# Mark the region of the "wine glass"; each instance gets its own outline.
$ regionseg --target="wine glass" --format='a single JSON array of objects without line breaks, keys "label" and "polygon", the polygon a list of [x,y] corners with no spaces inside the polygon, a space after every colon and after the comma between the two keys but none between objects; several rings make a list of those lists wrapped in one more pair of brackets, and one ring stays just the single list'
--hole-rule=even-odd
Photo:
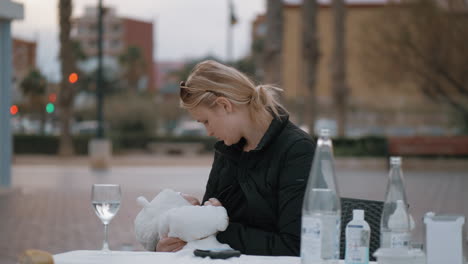
[{"label": "wine glass", "polygon": [[110,251],[108,243],[108,226],[110,222],[116,214],[120,208],[121,194],[121,190],[120,185],[116,184],[94,184],[92,187],[92,196],[91,198],[93,207],[96,214],[101,220],[104,225],[104,238],[102,250],[105,251]]}]

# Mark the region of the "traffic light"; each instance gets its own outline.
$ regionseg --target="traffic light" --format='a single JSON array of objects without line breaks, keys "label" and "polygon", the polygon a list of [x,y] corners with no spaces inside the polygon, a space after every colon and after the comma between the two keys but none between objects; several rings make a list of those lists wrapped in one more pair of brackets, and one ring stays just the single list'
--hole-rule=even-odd
[{"label": "traffic light", "polygon": [[49,102],[54,103],[56,102],[57,97],[56,93],[51,93],[51,95],[50,93],[48,97],[49,101]]},{"label": "traffic light", "polygon": [[68,79],[71,84],[73,84],[77,82],[79,77],[78,78],[78,74],[74,72],[70,74]]},{"label": "traffic light", "polygon": [[17,105],[13,105],[10,107],[10,111],[11,115],[15,115],[17,114],[19,110]]},{"label": "traffic light", "polygon": [[46,106],[46,112],[50,114],[54,112],[55,108],[54,104],[52,103],[48,103]]}]

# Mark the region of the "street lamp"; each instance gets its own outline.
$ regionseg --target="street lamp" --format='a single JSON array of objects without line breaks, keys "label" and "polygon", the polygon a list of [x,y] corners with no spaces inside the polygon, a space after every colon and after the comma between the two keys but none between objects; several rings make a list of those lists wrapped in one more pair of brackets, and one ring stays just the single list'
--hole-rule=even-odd
[{"label": "street lamp", "polygon": [[103,89],[102,85],[103,85],[103,43],[102,44],[103,38],[103,11],[102,0],[98,0],[98,41],[97,39],[98,45],[98,62],[96,84],[96,93],[97,101],[96,99],[97,107],[97,119],[98,123],[97,132],[97,138],[100,139],[104,138],[103,112],[103,106],[104,100]]},{"label": "street lamp", "polygon": [[237,22],[237,17],[235,16],[233,2],[232,0],[228,0],[228,24],[226,50],[227,54],[226,55],[226,61],[230,64],[233,60],[233,27]]},{"label": "street lamp", "polygon": [[102,2],[102,0],[98,0],[98,8],[97,12],[98,26],[98,53],[97,55],[98,63],[96,81],[96,91],[97,125],[96,138],[90,141],[88,151],[89,151],[91,166],[93,169],[106,170],[110,165],[110,161],[112,154],[112,145],[110,140],[104,138],[103,108],[104,101],[103,82],[103,18],[104,12]]}]

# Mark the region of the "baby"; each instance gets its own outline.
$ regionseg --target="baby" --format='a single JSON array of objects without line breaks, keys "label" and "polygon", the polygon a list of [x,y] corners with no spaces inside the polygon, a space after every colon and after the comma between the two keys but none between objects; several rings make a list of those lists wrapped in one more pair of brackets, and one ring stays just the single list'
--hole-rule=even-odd
[{"label": "baby", "polygon": [[137,201],[143,208],[137,216],[134,223],[135,227],[136,238],[143,246],[147,251],[154,251],[161,237],[175,237],[187,242],[186,246],[182,249],[208,249],[217,248],[230,249],[229,245],[219,243],[216,239],[216,232],[227,230],[228,222],[228,218],[227,213],[224,207],[208,205],[202,206],[194,205],[177,192],[169,189],[165,189],[158,194],[150,203],[143,197],[138,197]]}]

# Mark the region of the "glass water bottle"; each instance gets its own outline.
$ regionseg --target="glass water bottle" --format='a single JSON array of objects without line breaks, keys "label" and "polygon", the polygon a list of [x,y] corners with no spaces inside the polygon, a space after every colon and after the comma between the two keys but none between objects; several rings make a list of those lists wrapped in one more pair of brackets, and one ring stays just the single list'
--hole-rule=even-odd
[{"label": "glass water bottle", "polygon": [[302,214],[301,253],[301,260],[302,264],[323,263],[338,263],[339,257],[340,230],[341,216],[341,207],[335,172],[333,150],[332,142],[329,135],[329,130],[324,129],[320,131],[313,162],[308,181],[304,198]]},{"label": "glass water bottle", "polygon": [[389,174],[385,201],[382,214],[381,223],[381,248],[409,248],[411,238],[410,231],[411,227],[410,222],[410,216],[408,210],[408,204],[405,191],[403,179],[403,174],[401,168],[401,157],[390,157],[390,166],[391,166]]}]

